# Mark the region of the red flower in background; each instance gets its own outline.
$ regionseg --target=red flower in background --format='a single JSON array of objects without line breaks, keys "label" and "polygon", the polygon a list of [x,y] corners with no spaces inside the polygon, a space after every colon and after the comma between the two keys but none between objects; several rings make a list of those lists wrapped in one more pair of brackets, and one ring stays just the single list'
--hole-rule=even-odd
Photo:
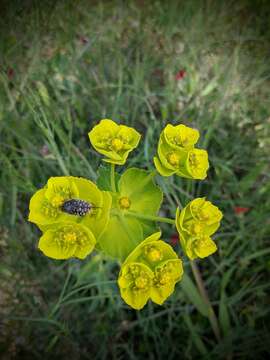
[{"label": "red flower in background", "polygon": [[235,214],[237,214],[237,215],[246,213],[251,209],[248,207],[235,207],[234,210]]},{"label": "red flower in background", "polygon": [[173,234],[170,238],[170,243],[172,246],[176,246],[178,243],[179,239],[179,235],[175,233],[176,234]]},{"label": "red flower in background", "polygon": [[180,70],[176,73],[175,78],[177,81],[181,80],[185,77],[186,73],[186,71],[182,69],[183,70]]},{"label": "red flower in background", "polygon": [[15,72],[14,74],[14,69],[9,67],[7,70],[7,75],[9,80],[12,80],[14,76]]}]

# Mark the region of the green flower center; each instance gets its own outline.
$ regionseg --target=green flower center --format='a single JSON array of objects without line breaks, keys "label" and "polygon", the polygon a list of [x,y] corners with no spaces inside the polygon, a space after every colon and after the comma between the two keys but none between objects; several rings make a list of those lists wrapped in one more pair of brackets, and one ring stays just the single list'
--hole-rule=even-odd
[{"label": "green flower center", "polygon": [[111,143],[112,149],[116,151],[117,152],[122,150],[124,145],[123,141],[117,138],[114,138]]},{"label": "green flower center", "polygon": [[63,237],[65,241],[70,243],[73,244],[76,242],[77,238],[77,234],[74,232],[71,232],[64,234]]},{"label": "green flower center", "polygon": [[82,247],[86,245],[87,243],[88,238],[86,234],[84,232],[74,228],[73,226],[67,226],[69,227],[65,227],[57,232],[55,236],[55,240],[61,248],[66,248],[70,246],[77,245],[78,247]]},{"label": "green flower center", "polygon": [[144,288],[148,287],[148,278],[145,276],[139,276],[139,277],[135,279],[135,284],[137,288],[142,289],[146,289]]},{"label": "green flower center", "polygon": [[195,235],[197,235],[201,233],[203,229],[203,226],[199,223],[197,222],[193,224],[191,230],[191,232]]},{"label": "green flower center", "polygon": [[145,249],[145,253],[147,258],[150,262],[154,262],[159,261],[162,259],[162,254],[160,250],[153,246],[149,247],[146,247]]},{"label": "green flower center", "polygon": [[131,203],[128,197],[121,197],[119,200],[119,205],[121,209],[126,210],[130,208]]},{"label": "green flower center", "polygon": [[171,152],[173,153],[169,153],[167,156],[167,159],[169,163],[173,166],[177,166],[179,164],[180,158],[178,154],[174,152]]},{"label": "green flower center", "polygon": [[140,267],[136,265],[131,265],[133,266],[130,266],[128,274],[125,275],[125,278],[130,281],[131,281],[131,288],[133,288],[133,291],[144,291],[148,290],[151,285],[151,280],[148,275],[145,271],[140,269]]},{"label": "green flower center", "polygon": [[165,285],[169,284],[172,281],[172,277],[170,273],[166,271],[162,274],[161,275],[159,281],[161,285]]}]

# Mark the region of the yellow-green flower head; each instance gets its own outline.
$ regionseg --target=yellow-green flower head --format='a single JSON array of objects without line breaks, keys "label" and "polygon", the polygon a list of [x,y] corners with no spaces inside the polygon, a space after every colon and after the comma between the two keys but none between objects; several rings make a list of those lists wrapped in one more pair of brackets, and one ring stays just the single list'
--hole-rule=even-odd
[{"label": "yellow-green flower head", "polygon": [[222,218],[222,213],[218,208],[209,201],[204,198],[197,198],[193,200],[182,210],[177,209],[176,214],[176,226],[180,236],[180,242],[189,259],[194,259],[198,257],[203,258],[208,256],[215,252],[217,248],[210,236],[216,232],[220,225],[220,222]]},{"label": "yellow-green flower head", "polygon": [[209,167],[208,154],[206,150],[192,148],[191,146],[186,148],[182,147],[177,147],[167,142],[165,136],[165,132],[161,134],[158,146],[158,153],[156,157],[154,157],[154,163],[157,170],[162,176],[170,176],[174,174],[183,177],[193,179],[205,179],[207,175],[207,171]]},{"label": "yellow-green flower head", "polygon": [[113,121],[109,119],[104,119],[97,125],[88,133],[90,141],[95,150],[100,153],[106,156],[106,158],[102,160],[106,162],[115,164],[122,165],[126,162],[128,155],[131,151],[137,147],[140,140],[141,135],[134,129],[130,127],[123,125],[119,125]]},{"label": "yellow-green flower head", "polygon": [[135,248],[125,261],[121,269],[118,280],[118,284],[120,288],[121,295],[126,303],[135,309],[142,309],[149,299],[160,305],[173,293],[176,282],[181,280],[183,273],[182,261],[177,256],[170,245],[159,239],[162,233],[158,232],[150,236]]},{"label": "yellow-green flower head", "polygon": [[[48,181],[45,187],[37,191],[32,197],[30,201],[30,210],[28,220],[38,225],[40,229],[44,231],[58,223],[63,222],[79,222],[83,225],[90,228],[97,239],[107,226],[109,217],[109,213],[111,205],[111,197],[110,192],[100,191],[95,184],[87,179],[69,176],[65,176],[63,177],[51,177]],[[63,207],[66,202],[73,199],[83,200],[89,204],[90,208],[88,212],[83,216],[74,215],[66,212]]]},{"label": "yellow-green flower head", "polygon": [[[191,260],[193,260],[197,258],[203,258],[207,257],[211,255],[215,252],[217,251],[217,247],[214,241],[207,235],[202,233],[202,234],[197,235],[196,237],[192,237],[185,239],[184,239],[183,235],[179,235],[181,236],[181,243],[187,255]],[[185,245],[183,245],[184,241]]]},{"label": "yellow-green flower head", "polygon": [[91,253],[95,246],[96,240],[92,232],[85,226],[73,222],[71,223],[61,223],[57,225],[53,228],[46,231],[40,239],[39,241],[38,248],[48,257],[55,259],[66,259],[74,257],[81,259],[84,259],[87,255]]},{"label": "yellow-green flower head", "polygon": [[193,148],[194,146],[197,142],[199,138],[199,131],[181,124],[174,126],[170,124],[168,124],[163,131],[164,136],[165,140],[167,143],[169,145],[173,148]]},{"label": "yellow-green flower head", "polygon": [[133,308],[138,310],[144,307],[148,300],[150,296],[150,292],[154,276],[153,272],[145,265],[141,263],[131,262],[133,263],[127,263],[122,266],[118,280],[118,284],[120,289],[121,295],[125,302]]},{"label": "yellow-green flower head", "polygon": [[207,176],[207,170],[209,169],[208,154],[206,150],[200,149],[193,149],[188,152],[188,156],[186,162],[186,169],[190,176],[190,178],[202,180],[206,178]]}]

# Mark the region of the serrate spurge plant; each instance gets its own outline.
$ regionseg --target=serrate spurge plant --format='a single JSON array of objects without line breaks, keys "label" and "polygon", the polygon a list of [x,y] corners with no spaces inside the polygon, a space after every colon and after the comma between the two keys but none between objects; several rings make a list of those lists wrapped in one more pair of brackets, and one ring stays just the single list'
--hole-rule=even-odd
[{"label": "serrate spurge plant", "polygon": [[214,253],[218,249],[211,237],[218,229],[222,216],[221,210],[203,197],[192,200],[182,209],[177,208],[175,219],[170,219],[158,216],[164,195],[155,182],[155,176],[160,175],[165,177],[175,175],[190,179],[205,179],[209,167],[207,150],[195,148],[199,138],[199,131],[181,124],[175,126],[170,124],[163,129],[158,142],[157,154],[154,158],[155,169],[148,171],[137,168],[128,168],[121,175],[115,172],[115,165],[125,165],[130,152],[138,146],[141,136],[136,130],[108,119],[103,119],[87,134],[94,149],[105,157],[103,161],[111,165],[101,165],[98,179],[96,184],[84,178],[69,176],[51,177],[45,186],[34,194],[30,201],[29,221],[35,223],[43,233],[37,247],[48,257],[61,260],[72,258],[85,259],[93,250],[101,251],[112,258],[117,259],[121,265],[118,280],[118,284],[122,298],[128,305],[137,310],[142,309],[149,300],[160,305],[173,293],[176,283],[182,280],[183,272],[183,262],[169,244],[162,240],[157,223],[164,222],[176,227],[179,234],[179,240],[184,253],[189,259],[204,258]]}]

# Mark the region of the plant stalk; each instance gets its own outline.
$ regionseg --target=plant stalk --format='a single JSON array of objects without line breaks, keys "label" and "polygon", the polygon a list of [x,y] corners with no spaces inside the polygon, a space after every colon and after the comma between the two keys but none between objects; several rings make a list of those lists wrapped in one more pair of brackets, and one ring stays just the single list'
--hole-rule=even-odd
[{"label": "plant stalk", "polygon": [[111,170],[110,177],[112,192],[116,192],[115,176],[115,164],[111,164]]}]

